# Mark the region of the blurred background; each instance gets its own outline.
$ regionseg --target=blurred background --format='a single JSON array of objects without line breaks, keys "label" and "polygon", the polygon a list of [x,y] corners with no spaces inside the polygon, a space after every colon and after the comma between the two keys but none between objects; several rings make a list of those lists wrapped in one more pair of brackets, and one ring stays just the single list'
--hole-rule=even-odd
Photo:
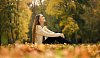
[{"label": "blurred background", "polygon": [[60,32],[64,33],[64,34],[66,38],[67,39],[73,43],[77,44],[84,43],[100,43],[100,0],[0,0],[0,45],[3,44],[12,44],[16,42],[16,41],[25,42],[25,41],[31,43],[32,41],[32,27],[34,18],[36,14],[40,14],[40,13],[44,15],[46,19],[46,21],[45,25],[51,30],[55,32]]}]

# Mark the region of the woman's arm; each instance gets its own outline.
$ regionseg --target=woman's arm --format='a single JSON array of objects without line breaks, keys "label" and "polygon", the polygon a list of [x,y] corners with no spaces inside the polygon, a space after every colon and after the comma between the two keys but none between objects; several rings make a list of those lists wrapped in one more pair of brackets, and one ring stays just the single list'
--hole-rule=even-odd
[{"label": "woman's arm", "polygon": [[49,32],[50,33],[56,33],[50,30],[45,26],[44,27],[45,31]]},{"label": "woman's arm", "polygon": [[36,28],[36,33],[43,36],[52,37],[58,37],[62,35],[61,33],[50,33],[46,31],[40,26],[38,25]]}]

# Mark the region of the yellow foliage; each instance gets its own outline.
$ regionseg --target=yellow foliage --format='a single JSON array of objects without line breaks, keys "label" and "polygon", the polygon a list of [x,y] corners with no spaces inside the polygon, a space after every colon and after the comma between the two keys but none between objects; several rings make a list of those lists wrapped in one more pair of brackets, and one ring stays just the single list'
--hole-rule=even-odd
[{"label": "yellow foliage", "polygon": [[62,24],[62,21],[61,24],[59,24],[65,26],[63,30],[62,31],[63,33],[68,34],[70,35],[78,30],[79,30],[79,28],[77,24],[78,23],[74,23],[76,22],[72,19],[74,18],[68,17],[65,24]]},{"label": "yellow foliage", "polygon": [[[70,10],[70,9],[76,10],[76,5],[74,1],[68,2],[68,7],[66,8],[66,2],[62,0],[49,0],[48,4],[48,3],[45,11],[48,15],[59,16],[65,13],[65,11],[67,9],[67,10],[69,9]],[[68,8],[68,9],[67,8]]]},{"label": "yellow foliage", "polygon": [[76,5],[74,1],[70,2],[69,7],[70,5],[70,8],[76,9]]},{"label": "yellow foliage", "polygon": [[21,10],[21,14],[19,18],[19,24],[20,22],[19,26],[20,28],[19,29],[20,33],[18,34],[20,34],[20,38],[28,38],[27,34],[29,31],[28,27],[29,28],[28,26],[30,22],[31,17],[31,13],[32,14],[27,5],[28,2],[30,2],[30,0],[24,0],[22,1],[21,1],[19,5],[19,9]]},{"label": "yellow foliage", "polygon": [[60,14],[64,12],[59,10],[58,11],[59,5],[59,3],[63,3],[63,1],[61,0],[50,0],[48,4],[46,9],[46,13],[50,15],[60,15]]},{"label": "yellow foliage", "polygon": [[[48,4],[47,5],[46,12],[49,16],[50,15],[57,17],[59,17],[64,20],[61,20],[59,25],[61,26],[59,27],[64,27],[62,31],[63,33],[71,35],[72,33],[76,32],[79,28],[77,24],[73,19],[74,18],[69,17],[69,14],[66,12],[70,11],[70,9],[76,10],[76,5],[74,1],[69,1],[71,2],[67,1],[66,2],[63,0],[49,0]],[[67,2],[67,7],[66,5]]]}]

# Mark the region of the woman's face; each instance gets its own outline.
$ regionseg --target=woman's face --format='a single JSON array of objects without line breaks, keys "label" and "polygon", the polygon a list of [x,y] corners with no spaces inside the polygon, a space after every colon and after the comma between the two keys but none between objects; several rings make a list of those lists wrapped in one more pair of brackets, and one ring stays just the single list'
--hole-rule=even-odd
[{"label": "woman's face", "polygon": [[39,21],[40,23],[44,23],[45,21],[45,17],[41,14],[40,13],[40,17]]}]

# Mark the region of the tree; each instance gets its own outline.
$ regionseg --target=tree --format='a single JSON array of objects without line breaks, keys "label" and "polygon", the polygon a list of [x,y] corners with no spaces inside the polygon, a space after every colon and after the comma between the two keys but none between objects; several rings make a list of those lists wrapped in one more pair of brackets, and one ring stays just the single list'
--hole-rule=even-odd
[{"label": "tree", "polygon": [[99,35],[98,35],[100,32],[99,31],[100,29],[98,27],[100,22],[99,17],[100,19],[99,14],[100,16],[100,10],[99,12],[100,6],[99,8],[100,2],[97,0],[91,0],[89,1],[90,7],[85,7],[85,13],[82,15],[81,16],[85,21],[86,22],[84,27],[83,28],[82,32],[83,30],[82,34],[83,32],[83,36],[81,37],[85,38],[86,37],[87,42],[92,42],[96,43],[99,39]]},{"label": "tree", "polygon": [[[81,38],[82,42],[93,42],[95,40],[96,43],[96,39],[92,39],[94,38],[98,38],[99,36],[98,37],[99,28],[97,26],[100,21],[99,22],[99,18],[98,20],[100,14],[99,13],[99,9],[98,11],[99,7],[99,3],[100,4],[98,0],[47,0],[46,3],[47,1],[47,5],[46,10],[45,10],[48,15],[55,16],[57,20],[58,19],[60,22],[59,23],[61,26],[63,22],[63,26],[59,27],[61,28],[63,32],[65,32],[66,34],[68,37],[68,34],[67,33],[68,32],[71,30],[71,28],[68,30],[66,28],[69,24],[70,26],[70,21],[66,26],[68,19],[66,18],[70,17],[74,19],[71,21],[75,20],[74,23],[78,24],[76,27],[72,28],[73,29],[77,28],[78,25],[79,30],[74,31],[76,32],[71,33],[70,38],[75,38],[77,39],[78,37]],[[75,35],[74,37],[72,36]],[[73,25],[74,27],[74,24]]]},{"label": "tree", "polygon": [[14,40],[18,39],[27,38],[28,26],[30,18],[31,13],[29,9],[28,8],[27,3],[31,1],[30,0],[26,1],[28,0],[19,1],[21,0],[0,0],[0,8],[1,6],[0,10],[0,14],[1,12],[0,17],[0,25],[1,29],[0,27],[0,32],[2,32],[2,34],[0,34],[2,38],[3,35],[8,37],[8,39],[13,39]]},{"label": "tree", "polygon": [[[65,32],[66,30],[69,31],[72,29],[78,29],[76,28],[80,29],[79,28],[77,24],[75,20],[74,22],[73,16],[75,13],[77,8],[76,7],[76,3],[74,1],[66,0],[50,0],[48,3],[46,10],[46,13],[49,15],[54,16],[58,19],[59,19],[60,22],[58,24],[62,25],[59,27],[64,29],[61,30],[67,35],[70,34],[68,35],[72,35],[73,32],[72,32],[68,33],[70,32]],[[75,25],[73,24],[71,25],[75,27],[73,28],[71,28],[67,29],[67,26],[71,26],[70,27],[72,26],[68,24],[70,23],[67,24],[67,21],[74,23],[75,23]],[[71,19],[69,19],[69,17],[73,18]],[[70,36],[67,37],[70,38]],[[76,32],[75,30],[74,32]],[[52,10],[52,11],[51,12],[51,10]],[[68,19],[67,19],[67,18],[68,18]]]}]

